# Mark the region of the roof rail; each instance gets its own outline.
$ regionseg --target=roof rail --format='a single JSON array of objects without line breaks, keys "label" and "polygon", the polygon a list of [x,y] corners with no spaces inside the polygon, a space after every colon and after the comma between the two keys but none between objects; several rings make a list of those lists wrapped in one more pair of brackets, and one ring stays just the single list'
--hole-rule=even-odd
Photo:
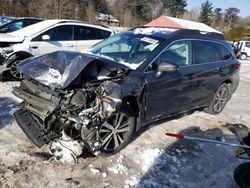
[{"label": "roof rail", "polygon": [[184,29],[180,29],[176,31],[175,34],[182,35],[205,35],[207,37],[215,38],[217,39],[224,40],[224,38],[223,34],[218,33],[214,32],[202,31],[198,30]]},{"label": "roof rail", "polygon": [[63,20],[58,23],[66,23],[71,22],[80,23],[93,25],[100,26],[104,27],[109,29],[109,27],[101,24],[98,24],[85,21],[75,20]]}]

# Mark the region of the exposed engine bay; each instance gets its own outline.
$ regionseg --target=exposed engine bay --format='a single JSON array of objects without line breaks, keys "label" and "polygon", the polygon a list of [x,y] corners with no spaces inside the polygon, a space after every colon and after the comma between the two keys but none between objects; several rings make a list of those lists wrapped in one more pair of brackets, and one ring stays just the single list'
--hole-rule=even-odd
[{"label": "exposed engine bay", "polygon": [[[89,57],[83,59],[88,62],[81,62],[83,57],[79,57],[79,53],[69,52],[69,56],[62,56],[61,52],[57,52],[33,59],[28,63],[24,62],[19,69],[25,74],[26,78],[21,83],[19,87],[13,88],[13,94],[23,100],[22,106],[14,115],[19,125],[27,135],[39,148],[46,144],[51,143],[51,153],[59,160],[76,160],[77,156],[81,155],[84,146],[92,153],[96,155],[100,153],[105,148],[106,151],[115,147],[113,143],[107,143],[108,132],[104,129],[107,127],[107,121],[114,121],[111,116],[115,116],[122,103],[122,98],[121,89],[117,82],[125,75],[126,69],[114,67],[107,64],[103,64],[100,60]],[[119,138],[126,137],[126,133],[120,133]],[[70,74],[72,66],[74,69],[74,75]],[[40,68],[36,69],[39,64]],[[71,64],[64,66],[70,62]]]}]

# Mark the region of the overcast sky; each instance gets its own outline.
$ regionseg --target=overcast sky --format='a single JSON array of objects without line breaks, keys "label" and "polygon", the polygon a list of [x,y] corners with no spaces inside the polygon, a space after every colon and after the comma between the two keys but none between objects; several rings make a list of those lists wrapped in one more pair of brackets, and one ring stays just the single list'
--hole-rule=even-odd
[{"label": "overcast sky", "polygon": [[[250,16],[250,0],[210,0],[214,8],[222,8],[224,10],[230,7],[235,7],[241,10],[239,16],[243,17]],[[202,3],[206,1],[207,0],[187,0],[187,9],[189,10],[193,8],[200,8],[201,4]]]}]

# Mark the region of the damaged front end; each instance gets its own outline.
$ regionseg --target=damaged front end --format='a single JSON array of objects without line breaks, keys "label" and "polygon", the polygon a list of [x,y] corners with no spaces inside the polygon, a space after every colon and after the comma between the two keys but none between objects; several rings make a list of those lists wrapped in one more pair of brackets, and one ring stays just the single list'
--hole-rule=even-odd
[{"label": "damaged front end", "polygon": [[20,65],[20,68],[26,77],[21,83],[19,87],[13,87],[13,94],[23,100],[22,106],[14,115],[19,125],[36,146],[41,147],[45,144],[51,143],[51,152],[59,159],[68,160],[66,159],[75,160],[77,156],[81,154],[83,146],[96,155],[102,151],[103,143],[107,135],[100,133],[100,127],[112,116],[117,112],[121,105],[121,92],[116,82],[127,73],[125,67],[119,67],[113,66],[106,62],[91,55],[68,52],[56,52],[32,59]]}]

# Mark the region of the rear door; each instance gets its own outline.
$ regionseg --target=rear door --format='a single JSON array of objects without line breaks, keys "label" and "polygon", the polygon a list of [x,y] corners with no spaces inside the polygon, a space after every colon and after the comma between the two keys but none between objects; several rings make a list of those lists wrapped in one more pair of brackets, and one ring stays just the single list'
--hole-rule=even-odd
[{"label": "rear door", "polygon": [[97,28],[86,26],[75,26],[74,32],[75,34],[74,40],[76,40],[76,46],[77,44],[76,50],[79,51],[86,50],[90,48],[90,47],[104,39],[109,37],[111,34],[111,32],[110,31],[102,30]]},{"label": "rear door", "polygon": [[[152,119],[176,112],[181,111],[190,107],[192,103],[192,94],[195,87],[195,83],[190,76],[193,72],[192,63],[192,58],[191,41],[180,41],[174,43],[161,53],[159,57],[153,62],[150,65],[146,70],[145,74],[146,78],[146,119],[148,120]],[[159,63],[164,61],[178,66],[180,69],[174,72],[170,72],[162,73],[161,77],[156,78],[157,68]]]},{"label": "rear door", "polygon": [[203,105],[210,102],[213,97],[219,86],[223,81],[224,78],[228,71],[226,68],[226,66],[225,62],[221,57],[219,50],[216,46],[216,43],[214,42],[199,40],[194,40],[192,42],[195,66],[195,68],[192,77],[195,82],[196,82],[195,87],[195,91],[193,94],[193,105],[196,106]]},{"label": "rear door", "polygon": [[[35,38],[31,41],[30,48],[35,49],[37,48],[39,54],[43,54],[61,50],[72,51],[76,51],[76,41],[72,40],[74,39],[74,30],[73,25],[59,25],[61,26],[57,26],[44,32]],[[49,38],[48,40],[43,40],[43,36],[44,36],[48,34]]]}]

